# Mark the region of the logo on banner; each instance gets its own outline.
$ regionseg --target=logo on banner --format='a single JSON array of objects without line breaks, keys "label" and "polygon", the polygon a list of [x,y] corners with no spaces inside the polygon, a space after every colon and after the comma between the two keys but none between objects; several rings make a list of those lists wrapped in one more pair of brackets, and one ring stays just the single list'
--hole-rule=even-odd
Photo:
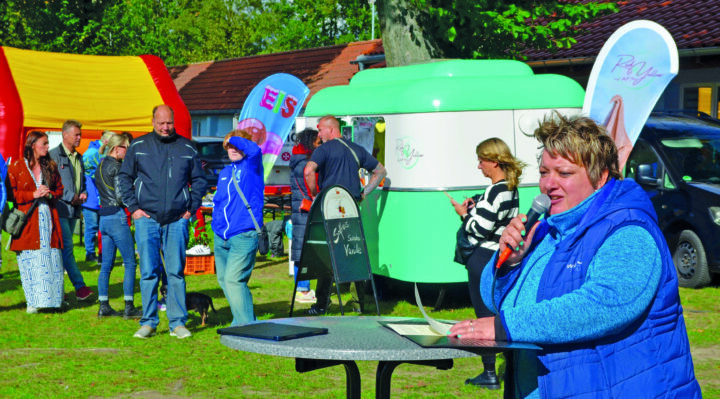
[{"label": "logo on banner", "polygon": [[246,99],[239,117],[236,129],[246,130],[252,137],[252,141],[259,145],[263,155],[264,178],[267,179],[279,155],[283,160],[290,155],[284,155],[283,146],[291,131],[300,108],[309,94],[309,89],[301,80],[289,74],[279,73],[267,77],[255,86]]},{"label": "logo on banner", "polygon": [[654,78],[659,78],[663,76],[656,67],[652,65],[647,61],[636,57],[635,55],[618,55],[615,65],[610,72],[615,75],[614,79],[619,82],[624,82],[629,88],[641,88],[651,84]]},{"label": "logo on banner", "polygon": [[284,118],[288,118],[292,116],[298,103],[298,99],[291,95],[289,95],[285,92],[266,85],[265,90],[260,102],[260,106],[272,111],[274,113],[278,113],[280,110],[280,115]]}]

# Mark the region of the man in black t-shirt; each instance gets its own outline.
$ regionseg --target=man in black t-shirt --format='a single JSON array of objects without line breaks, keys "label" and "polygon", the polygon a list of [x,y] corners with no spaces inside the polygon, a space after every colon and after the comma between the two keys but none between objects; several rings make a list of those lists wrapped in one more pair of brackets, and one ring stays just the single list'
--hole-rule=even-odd
[{"label": "man in black t-shirt", "polygon": [[[304,170],[305,179],[309,190],[313,197],[317,195],[318,189],[316,173],[319,172],[320,187],[329,187],[333,185],[340,185],[344,187],[360,202],[379,185],[387,173],[384,166],[361,146],[342,138],[338,120],[332,116],[325,116],[318,122],[318,136],[324,143],[314,151]],[[324,314],[327,310],[332,279],[328,278],[318,278],[316,291],[317,302],[307,313],[315,315]],[[369,180],[363,189],[360,182],[359,172],[361,168],[372,172]],[[358,294],[362,299],[361,287],[357,285]]]},{"label": "man in black t-shirt", "polygon": [[[341,137],[340,127],[337,119],[331,116],[326,116],[321,119],[318,125],[318,136],[324,143],[313,152],[311,159],[306,166],[304,172],[308,187],[313,196],[317,194],[317,185],[315,173],[319,172],[320,187],[327,187],[338,184],[348,189],[358,202],[362,201],[366,195],[374,190],[386,175],[386,171],[383,165],[362,147]],[[359,173],[360,168],[373,172],[364,190],[361,187]]]}]

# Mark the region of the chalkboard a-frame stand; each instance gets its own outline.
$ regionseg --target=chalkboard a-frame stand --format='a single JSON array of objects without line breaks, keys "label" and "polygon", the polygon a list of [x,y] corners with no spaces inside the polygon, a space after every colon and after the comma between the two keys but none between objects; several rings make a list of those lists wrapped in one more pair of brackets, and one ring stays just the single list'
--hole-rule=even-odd
[{"label": "chalkboard a-frame stand", "polygon": [[340,284],[370,280],[378,316],[380,311],[368,255],[364,232],[357,203],[348,190],[338,184],[323,190],[316,198],[309,212],[298,270],[290,308],[290,316],[292,316],[295,300],[294,296],[298,281],[310,280],[322,277],[333,276],[340,305],[341,314],[344,315],[343,305],[340,299]]}]

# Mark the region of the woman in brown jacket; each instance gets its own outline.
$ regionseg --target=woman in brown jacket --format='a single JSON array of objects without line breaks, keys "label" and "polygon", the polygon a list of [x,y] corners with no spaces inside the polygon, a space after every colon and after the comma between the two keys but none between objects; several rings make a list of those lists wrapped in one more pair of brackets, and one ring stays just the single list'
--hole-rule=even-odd
[{"label": "woman in brown jacket", "polygon": [[10,249],[17,252],[18,266],[27,303],[27,313],[37,313],[38,308],[60,308],[63,302],[64,286],[64,274],[60,250],[62,243],[59,220],[55,206],[57,199],[63,194],[63,188],[56,165],[48,155],[48,137],[44,132],[30,131],[27,137],[22,158],[13,161],[7,170],[14,198],[19,209],[27,214],[35,198],[40,202],[30,216],[20,237],[12,241]]}]

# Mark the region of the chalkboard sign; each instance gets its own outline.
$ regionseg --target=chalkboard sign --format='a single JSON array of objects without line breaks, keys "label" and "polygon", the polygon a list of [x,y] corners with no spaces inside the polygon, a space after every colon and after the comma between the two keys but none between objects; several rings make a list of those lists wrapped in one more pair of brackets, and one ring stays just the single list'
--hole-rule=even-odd
[{"label": "chalkboard sign", "polygon": [[[321,277],[332,276],[335,281],[339,299],[339,284],[370,280],[375,298],[376,306],[379,311],[374,283],[368,256],[367,246],[357,203],[348,190],[338,184],[324,189],[314,201],[309,213],[296,281],[315,279]],[[291,307],[291,316],[294,303],[294,295]],[[341,301],[341,314],[343,312]]]}]

